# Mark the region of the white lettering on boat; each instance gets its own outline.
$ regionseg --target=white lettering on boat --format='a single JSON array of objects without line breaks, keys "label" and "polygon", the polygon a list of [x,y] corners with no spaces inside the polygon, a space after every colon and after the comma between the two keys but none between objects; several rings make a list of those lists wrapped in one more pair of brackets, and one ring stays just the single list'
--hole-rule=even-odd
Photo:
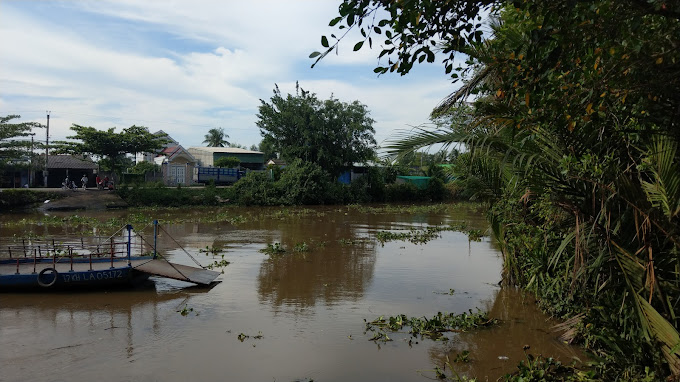
[{"label": "white lettering on boat", "polygon": [[62,279],[64,283],[98,280],[119,279],[123,278],[123,270],[110,270],[108,271],[94,271],[86,273],[75,273],[71,274],[65,273],[61,273]]}]

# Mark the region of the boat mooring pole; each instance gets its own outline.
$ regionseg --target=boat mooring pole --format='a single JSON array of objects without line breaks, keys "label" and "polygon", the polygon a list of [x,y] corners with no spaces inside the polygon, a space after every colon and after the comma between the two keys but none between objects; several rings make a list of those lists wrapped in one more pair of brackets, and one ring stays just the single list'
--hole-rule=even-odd
[{"label": "boat mooring pole", "polygon": [[154,223],[154,238],[153,255],[154,260],[157,256],[157,243],[158,225],[158,220],[154,220],[153,225]]},{"label": "boat mooring pole", "polygon": [[128,266],[131,266],[131,235],[132,227],[129,223],[127,226],[128,235],[127,248]]}]

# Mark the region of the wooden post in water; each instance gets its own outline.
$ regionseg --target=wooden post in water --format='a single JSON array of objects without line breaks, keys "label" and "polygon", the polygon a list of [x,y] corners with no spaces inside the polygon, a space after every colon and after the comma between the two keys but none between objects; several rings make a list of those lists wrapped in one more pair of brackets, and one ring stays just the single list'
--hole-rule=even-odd
[{"label": "wooden post in water", "polygon": [[110,267],[111,269],[115,267],[113,266],[114,258],[114,240],[112,236],[110,240],[110,245],[111,261],[111,265]]},{"label": "wooden post in water", "polygon": [[153,258],[156,259],[157,255],[157,246],[158,226],[158,221],[157,219],[153,221],[154,227],[154,235],[153,254]]},{"label": "wooden post in water", "polygon": [[129,223],[127,226],[128,235],[127,248],[128,267],[129,266],[131,266],[131,235],[132,227]]}]

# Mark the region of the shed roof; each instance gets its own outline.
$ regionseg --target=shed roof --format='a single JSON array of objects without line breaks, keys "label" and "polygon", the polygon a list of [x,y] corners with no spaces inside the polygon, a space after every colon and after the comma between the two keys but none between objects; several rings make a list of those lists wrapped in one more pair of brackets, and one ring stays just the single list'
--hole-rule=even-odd
[{"label": "shed roof", "polygon": [[57,169],[97,169],[98,165],[88,158],[77,157],[72,155],[48,155],[48,168]]}]

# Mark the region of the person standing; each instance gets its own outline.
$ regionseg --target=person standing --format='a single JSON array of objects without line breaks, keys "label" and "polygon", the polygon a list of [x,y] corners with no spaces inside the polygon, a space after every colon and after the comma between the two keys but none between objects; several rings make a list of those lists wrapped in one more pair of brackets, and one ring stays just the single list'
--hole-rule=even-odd
[{"label": "person standing", "polygon": [[101,190],[103,187],[101,182],[102,182],[101,178],[98,174],[96,177],[96,183],[97,189]]},{"label": "person standing", "polygon": [[83,174],[83,177],[81,179],[82,187],[84,190],[88,188],[87,187],[88,178],[86,174]]}]

